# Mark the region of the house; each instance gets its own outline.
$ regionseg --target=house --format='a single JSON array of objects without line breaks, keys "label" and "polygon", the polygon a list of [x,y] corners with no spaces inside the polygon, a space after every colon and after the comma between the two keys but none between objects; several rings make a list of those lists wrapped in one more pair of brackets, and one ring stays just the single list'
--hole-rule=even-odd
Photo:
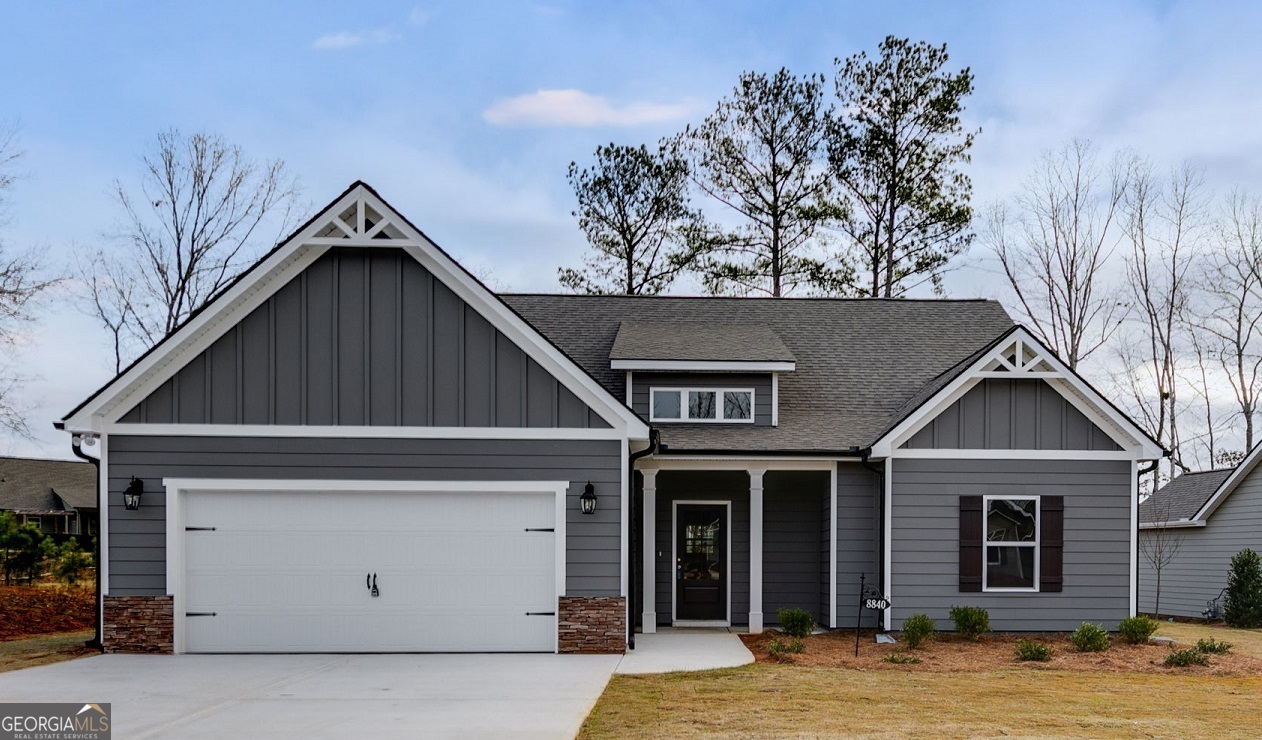
[{"label": "house", "polygon": [[97,479],[94,467],[86,462],[6,457],[0,457],[0,511],[11,511],[20,523],[32,524],[48,535],[75,535],[87,538],[96,535],[98,523]]},{"label": "house", "polygon": [[[104,522],[104,641],[108,650],[166,652],[623,651],[627,637],[666,625],[734,625],[756,632],[775,622],[777,608],[805,607],[826,627],[850,627],[858,616],[896,631],[907,616],[923,611],[942,621],[954,603],[985,606],[998,630],[1068,630],[1086,619],[1112,625],[1135,611],[1136,462],[1160,457],[1161,448],[991,301],[678,298],[493,294],[363,183],[356,183],[168,337],[58,422],[78,443],[98,438],[110,511]],[[858,612],[861,576],[892,601],[889,610]]]},{"label": "house", "polygon": [[1141,503],[1140,611],[1150,613],[1157,611],[1157,575],[1151,555],[1146,557],[1142,551],[1152,553],[1159,549],[1169,553],[1161,569],[1160,614],[1196,618],[1208,616],[1209,603],[1218,599],[1226,585],[1231,558],[1243,549],[1251,548],[1262,553],[1262,471],[1256,471],[1262,455],[1262,445],[1258,445],[1234,468],[1182,474],[1165,485]]}]

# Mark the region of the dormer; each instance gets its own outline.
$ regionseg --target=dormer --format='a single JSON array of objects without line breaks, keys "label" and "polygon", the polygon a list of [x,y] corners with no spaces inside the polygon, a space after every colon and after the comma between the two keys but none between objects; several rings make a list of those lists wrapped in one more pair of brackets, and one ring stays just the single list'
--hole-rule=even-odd
[{"label": "dormer", "polygon": [[776,426],[778,422],[778,394],[779,374],[796,370],[795,358],[775,331],[764,325],[724,325],[708,323],[666,323],[622,322],[610,353],[610,368],[627,373],[627,404],[654,424],[716,424]]}]

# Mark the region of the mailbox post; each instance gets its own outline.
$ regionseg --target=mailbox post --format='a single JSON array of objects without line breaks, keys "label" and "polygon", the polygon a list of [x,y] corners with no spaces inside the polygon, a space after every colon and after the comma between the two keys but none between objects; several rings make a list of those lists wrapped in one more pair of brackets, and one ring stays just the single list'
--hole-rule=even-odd
[{"label": "mailbox post", "polygon": [[860,633],[863,609],[869,609],[882,611],[889,608],[890,602],[878,589],[865,585],[865,574],[861,574],[860,581],[859,600],[855,631],[855,656],[859,657]]}]

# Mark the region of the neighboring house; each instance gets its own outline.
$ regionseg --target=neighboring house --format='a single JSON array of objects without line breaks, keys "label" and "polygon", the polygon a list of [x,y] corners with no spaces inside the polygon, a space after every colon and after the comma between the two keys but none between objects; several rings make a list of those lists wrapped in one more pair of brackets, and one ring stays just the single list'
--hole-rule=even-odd
[{"label": "neighboring house", "polygon": [[[991,301],[678,298],[493,294],[364,184],[358,182],[177,330],[58,423],[76,439],[99,438],[110,505],[103,535],[106,649],[190,652],[383,651],[622,651],[629,621],[649,633],[664,625],[736,625],[760,632],[783,607],[805,607],[827,628],[854,625],[861,575],[892,600],[892,609],[864,616],[896,630],[909,615],[924,611],[944,624],[952,604],[984,605],[999,630],[1068,630],[1087,620],[1113,625],[1135,611],[1136,461],[1159,458],[1161,448]],[[128,489],[144,490],[137,510],[123,507]]]},{"label": "neighboring house", "polygon": [[[1236,468],[1184,474],[1169,482],[1141,504],[1140,540],[1151,544],[1158,538],[1178,544],[1173,559],[1161,569],[1160,612],[1165,616],[1204,617],[1209,602],[1218,599],[1226,585],[1231,557],[1247,547],[1262,552],[1262,471],[1256,470],[1262,455],[1262,444],[1252,450]],[[1156,574],[1149,559],[1140,554],[1140,610],[1152,614],[1156,605]]]},{"label": "neighboring house", "polygon": [[96,536],[98,522],[97,480],[94,466],[87,462],[0,457],[0,510],[12,511],[19,522],[33,524],[46,534]]}]

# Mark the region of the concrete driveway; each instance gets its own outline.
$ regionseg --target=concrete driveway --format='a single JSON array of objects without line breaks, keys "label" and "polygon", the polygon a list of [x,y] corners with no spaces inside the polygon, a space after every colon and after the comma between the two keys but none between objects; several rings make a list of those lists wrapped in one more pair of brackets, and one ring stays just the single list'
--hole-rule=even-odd
[{"label": "concrete driveway", "polygon": [[111,702],[115,738],[329,737],[342,738],[407,737],[573,737],[606,685],[621,656],[500,655],[194,655],[169,656],[104,655],[0,674],[0,701]]}]

